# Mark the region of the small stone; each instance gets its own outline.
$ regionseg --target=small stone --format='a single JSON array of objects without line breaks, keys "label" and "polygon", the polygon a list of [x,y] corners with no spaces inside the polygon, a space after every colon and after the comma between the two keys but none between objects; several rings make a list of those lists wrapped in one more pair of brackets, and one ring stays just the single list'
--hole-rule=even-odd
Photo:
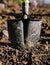
[{"label": "small stone", "polygon": [[2,17],[0,15],[0,20],[2,20]]},{"label": "small stone", "polygon": [[0,61],[0,65],[2,65],[2,61]]},{"label": "small stone", "polygon": [[28,41],[26,44],[27,47],[30,48],[34,45],[33,44],[31,41]]},{"label": "small stone", "polygon": [[39,47],[40,43],[40,42],[38,42],[37,44]]},{"label": "small stone", "polygon": [[5,4],[1,4],[0,2],[0,8],[5,8]]},{"label": "small stone", "polygon": [[14,62],[16,62],[16,56],[14,54],[13,57]]},{"label": "small stone", "polygon": [[48,50],[48,45],[45,45],[45,50]]},{"label": "small stone", "polygon": [[16,52],[16,56],[18,56],[19,51],[17,49]]},{"label": "small stone", "polygon": [[8,31],[7,30],[3,30],[3,34],[8,37]]},{"label": "small stone", "polygon": [[9,61],[8,62],[7,60],[6,65],[9,65]]},{"label": "small stone", "polygon": [[22,61],[22,64],[26,65],[28,62],[26,61]]}]

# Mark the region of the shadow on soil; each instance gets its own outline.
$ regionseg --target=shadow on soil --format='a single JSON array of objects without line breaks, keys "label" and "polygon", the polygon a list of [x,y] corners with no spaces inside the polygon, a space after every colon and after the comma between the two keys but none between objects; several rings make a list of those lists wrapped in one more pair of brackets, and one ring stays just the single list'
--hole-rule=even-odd
[{"label": "shadow on soil", "polygon": [[11,43],[6,43],[0,42],[0,46],[8,46],[12,48],[20,50],[19,49],[16,45],[17,44]]}]

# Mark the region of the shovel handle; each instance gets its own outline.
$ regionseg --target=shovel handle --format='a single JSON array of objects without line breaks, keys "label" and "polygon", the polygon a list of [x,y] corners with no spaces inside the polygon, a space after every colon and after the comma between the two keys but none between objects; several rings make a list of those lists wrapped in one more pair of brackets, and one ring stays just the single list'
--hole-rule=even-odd
[{"label": "shovel handle", "polygon": [[26,19],[28,18],[28,13],[29,7],[29,3],[22,3],[22,8],[23,18]]}]

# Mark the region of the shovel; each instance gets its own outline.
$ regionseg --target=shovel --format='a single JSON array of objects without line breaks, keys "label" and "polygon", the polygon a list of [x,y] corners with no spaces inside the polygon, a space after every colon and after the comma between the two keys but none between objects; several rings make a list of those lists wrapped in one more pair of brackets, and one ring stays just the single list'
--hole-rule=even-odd
[{"label": "shovel", "polygon": [[[24,6],[23,6],[24,8],[22,8],[23,9],[23,15],[22,18],[20,17],[14,20],[8,20],[8,32],[9,32],[9,38],[10,38],[10,40],[11,40],[12,44],[14,44],[16,46],[16,48],[18,48],[20,50],[26,49],[26,46],[28,47],[32,47],[34,43],[37,43],[39,40],[40,39],[41,23],[42,23],[42,20],[40,19],[40,20],[34,20],[35,19],[29,18],[27,16],[28,15],[28,9],[29,7],[27,8],[28,5],[28,3],[26,7],[24,2]],[[25,9],[27,9],[25,10]],[[27,44],[25,45],[25,44]],[[25,6],[25,7],[24,6]],[[27,46],[28,45],[28,46]]]}]

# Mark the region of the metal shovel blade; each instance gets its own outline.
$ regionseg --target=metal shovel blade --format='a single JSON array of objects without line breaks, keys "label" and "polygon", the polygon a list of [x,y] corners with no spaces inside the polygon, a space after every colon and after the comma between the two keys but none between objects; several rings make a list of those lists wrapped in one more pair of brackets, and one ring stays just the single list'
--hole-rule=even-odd
[{"label": "metal shovel blade", "polygon": [[8,27],[9,37],[13,45],[13,42],[15,46],[20,49],[24,49],[25,47],[24,41],[23,30],[23,24],[21,19],[16,19],[18,20],[8,20]]},{"label": "metal shovel blade", "polygon": [[30,20],[29,23],[28,28],[28,32],[26,40],[28,46],[31,46],[29,47],[34,46],[32,45],[38,42],[40,38],[41,28],[42,20]]}]

